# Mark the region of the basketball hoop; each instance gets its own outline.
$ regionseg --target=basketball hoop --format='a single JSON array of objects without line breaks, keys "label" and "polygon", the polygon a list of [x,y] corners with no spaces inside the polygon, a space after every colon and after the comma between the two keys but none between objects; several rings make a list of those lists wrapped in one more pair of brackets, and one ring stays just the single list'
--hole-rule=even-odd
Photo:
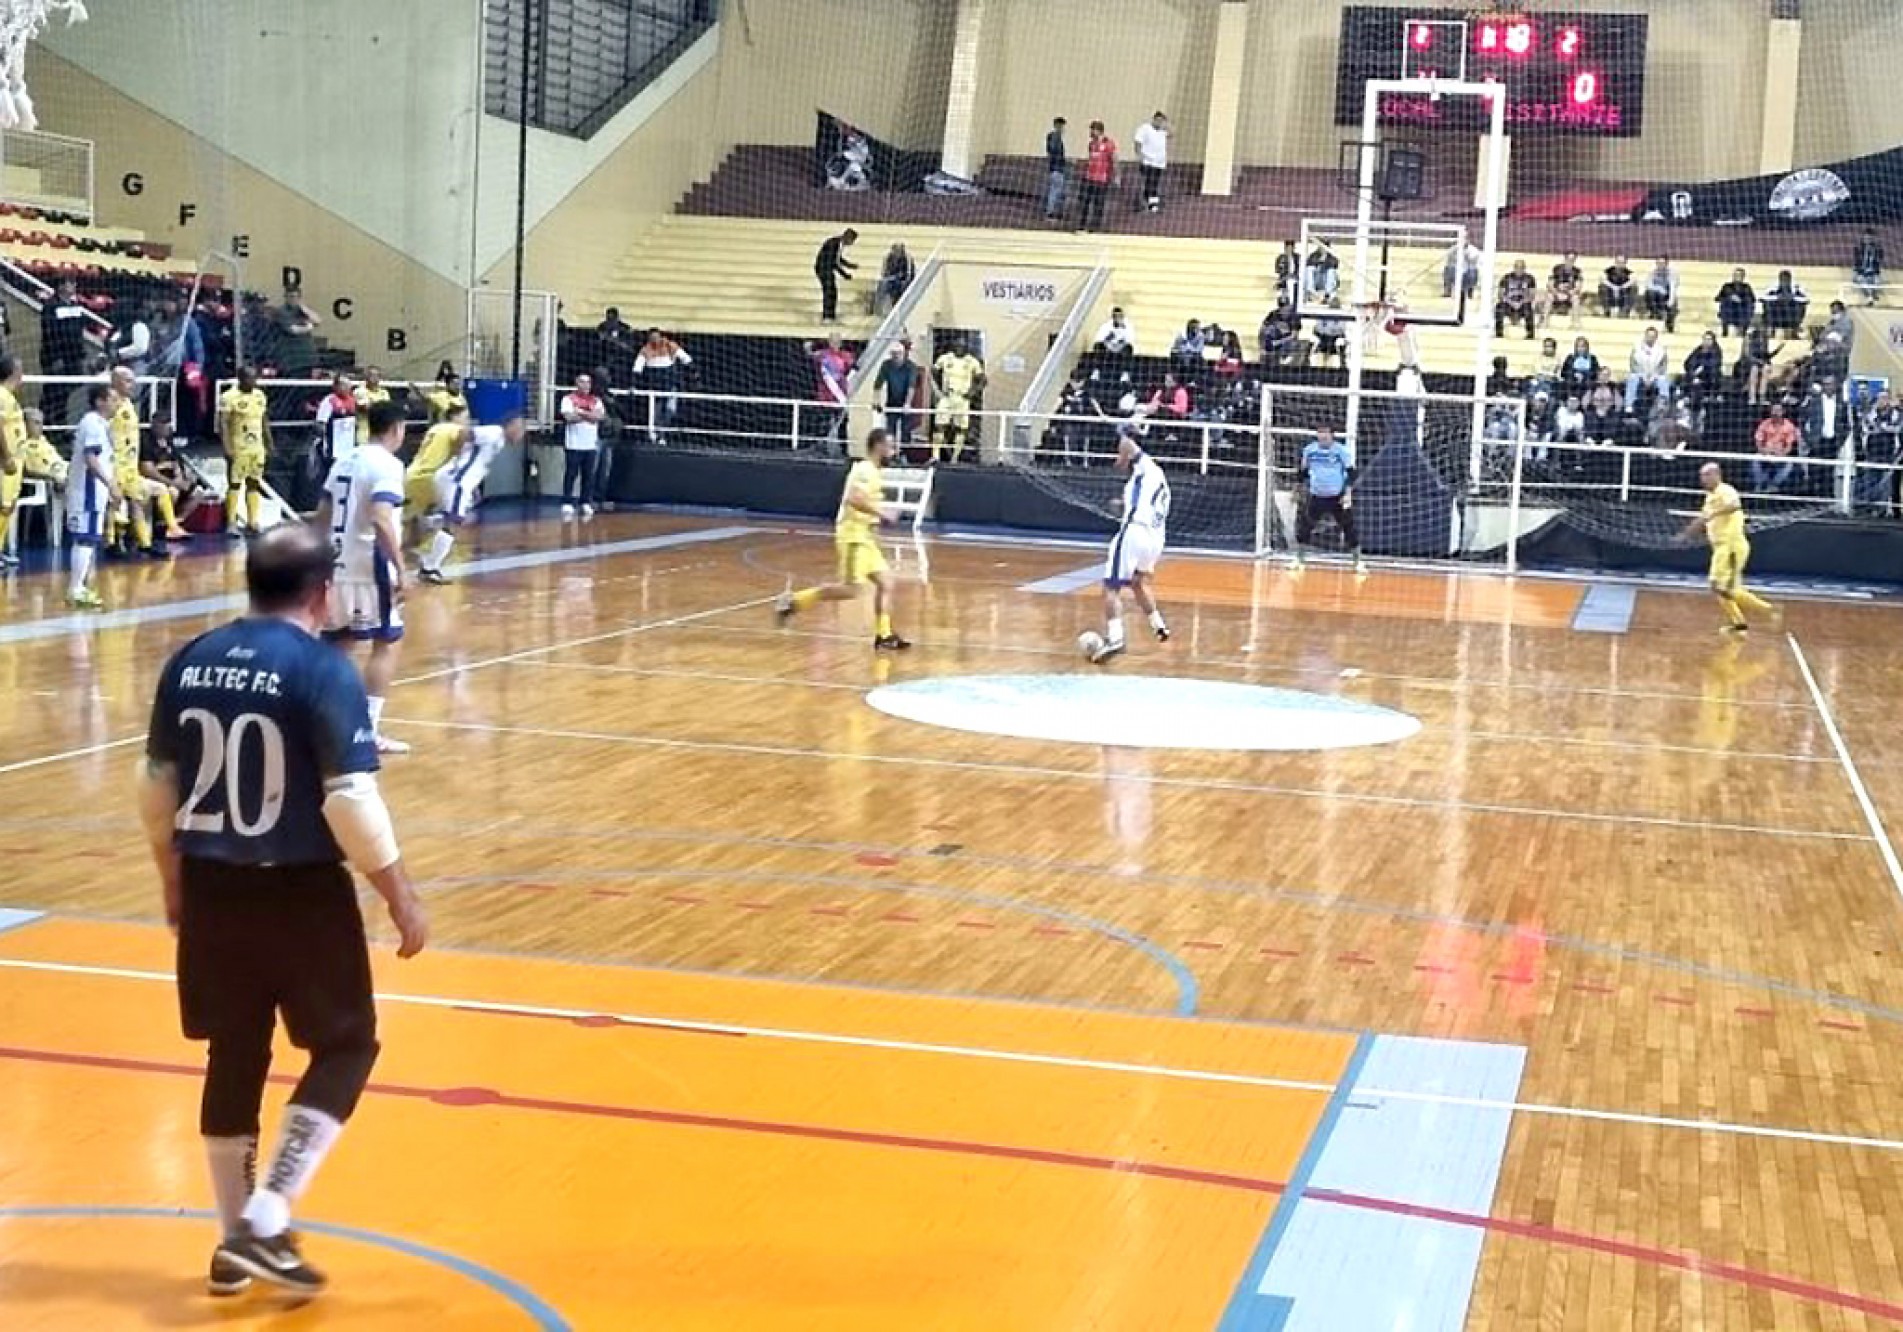
[{"label": "basketball hoop", "polygon": [[28,43],[43,32],[55,14],[63,15],[69,25],[86,20],[88,16],[83,0],[0,0],[0,130],[14,129],[31,131],[37,128],[37,116],[25,81],[25,56]]}]

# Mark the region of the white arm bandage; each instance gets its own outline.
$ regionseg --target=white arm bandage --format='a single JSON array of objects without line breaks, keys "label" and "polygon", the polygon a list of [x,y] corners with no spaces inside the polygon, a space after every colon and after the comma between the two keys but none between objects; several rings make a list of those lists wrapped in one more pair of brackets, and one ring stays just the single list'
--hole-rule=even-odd
[{"label": "white arm bandage", "polygon": [[356,772],[327,781],[323,813],[330,830],[352,866],[367,874],[385,869],[400,860],[400,851],[392,822],[373,775]]},{"label": "white arm bandage", "polygon": [[157,764],[141,756],[137,763],[136,783],[140,818],[151,846],[158,852],[169,852],[172,848],[178,800],[176,771],[172,764]]}]

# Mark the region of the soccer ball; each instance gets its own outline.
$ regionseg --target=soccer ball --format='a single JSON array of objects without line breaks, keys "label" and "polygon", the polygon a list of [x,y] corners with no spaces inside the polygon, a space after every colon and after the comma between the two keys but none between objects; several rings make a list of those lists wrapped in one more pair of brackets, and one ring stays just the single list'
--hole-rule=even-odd
[{"label": "soccer ball", "polygon": [[1093,630],[1086,630],[1077,637],[1077,646],[1082,656],[1087,660],[1093,660],[1105,645],[1105,640],[1100,634]]}]

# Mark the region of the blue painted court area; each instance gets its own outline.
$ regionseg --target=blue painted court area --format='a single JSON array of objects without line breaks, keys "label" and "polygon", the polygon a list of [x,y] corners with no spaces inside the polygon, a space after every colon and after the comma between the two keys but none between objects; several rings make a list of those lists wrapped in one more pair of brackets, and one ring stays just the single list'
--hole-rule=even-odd
[{"label": "blue painted court area", "polygon": [[1636,604],[1637,589],[1633,586],[1601,583],[1588,587],[1577,609],[1571,626],[1575,631],[1620,634],[1627,633]]},{"label": "blue painted court area", "polygon": [[22,926],[41,918],[43,913],[38,911],[7,908],[0,907],[0,934]]},{"label": "blue painted court area", "polygon": [[[1482,1216],[1490,1213],[1501,1167],[1525,1058],[1521,1047],[1411,1037],[1377,1036],[1357,1056],[1303,1160],[1220,1326],[1220,1332],[1343,1332],[1347,1329],[1407,1328],[1415,1332],[1454,1332],[1464,1327],[1485,1235],[1481,1228],[1408,1213],[1413,1208]],[[1329,1194],[1387,1199],[1396,1210],[1374,1210],[1329,1202]],[[1394,1094],[1418,1093],[1435,1099],[1410,1100]],[[1487,1103],[1473,1106],[1455,1103],[1463,1097]],[[1379,1098],[1361,1092],[1361,1088],[1382,1088]]]},{"label": "blue painted court area", "polygon": [[1020,586],[1019,591],[1041,594],[1056,595],[1071,594],[1101,582],[1104,572],[1104,565],[1099,561],[1083,568],[1049,576]]}]

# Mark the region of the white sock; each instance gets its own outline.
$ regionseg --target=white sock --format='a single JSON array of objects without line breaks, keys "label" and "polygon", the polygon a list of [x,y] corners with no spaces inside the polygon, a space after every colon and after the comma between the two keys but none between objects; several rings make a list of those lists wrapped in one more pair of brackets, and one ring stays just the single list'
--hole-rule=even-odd
[{"label": "white sock", "polygon": [[385,699],[380,696],[368,696],[368,705],[372,731],[377,732],[380,728],[380,720],[384,709]]},{"label": "white sock", "polygon": [[455,538],[448,528],[437,530],[431,540],[431,544],[424,561],[424,567],[434,572],[441,572],[444,562],[454,544]]},{"label": "white sock", "polygon": [[1122,646],[1125,641],[1125,635],[1123,618],[1120,614],[1108,618],[1106,625],[1106,639],[1109,645],[1116,647]]},{"label": "white sock", "polygon": [[341,1123],[325,1113],[292,1102],[287,1109],[271,1164],[260,1186],[253,1193],[243,1209],[243,1218],[259,1237],[270,1238],[282,1233],[289,1225],[291,1206],[302,1196],[343,1127]]},{"label": "white sock", "polygon": [[255,1187],[257,1140],[255,1135],[229,1137],[205,1137],[204,1141],[222,1235],[231,1235],[242,1216],[248,1198]]},{"label": "white sock", "polygon": [[1166,622],[1159,606],[1149,612],[1148,621],[1153,630],[1161,630],[1166,628]]},{"label": "white sock", "polygon": [[72,548],[69,590],[70,594],[76,596],[86,589],[91,575],[95,553],[95,549],[89,545],[76,545]]}]

